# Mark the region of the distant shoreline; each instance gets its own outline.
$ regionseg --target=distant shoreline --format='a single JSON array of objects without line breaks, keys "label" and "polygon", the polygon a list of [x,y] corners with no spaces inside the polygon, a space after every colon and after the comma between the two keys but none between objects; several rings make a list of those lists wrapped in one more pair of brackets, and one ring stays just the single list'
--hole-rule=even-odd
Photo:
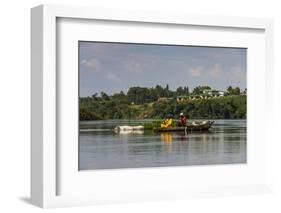
[{"label": "distant shoreline", "polygon": [[163,119],[167,114],[171,114],[176,119],[182,111],[188,119],[247,119],[247,111],[246,103],[248,97],[245,95],[228,96],[209,99],[203,99],[183,101],[179,102],[175,99],[163,101],[157,101],[141,104],[134,104],[123,102],[120,100],[113,100],[97,101],[90,98],[80,100],[80,121],[91,120],[99,120],[122,119]]}]

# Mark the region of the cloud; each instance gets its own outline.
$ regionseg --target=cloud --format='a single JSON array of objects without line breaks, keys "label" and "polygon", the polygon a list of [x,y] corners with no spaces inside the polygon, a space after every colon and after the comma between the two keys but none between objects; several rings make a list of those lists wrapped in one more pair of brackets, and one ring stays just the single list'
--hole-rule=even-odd
[{"label": "cloud", "polygon": [[111,72],[108,72],[105,77],[106,77],[107,80],[117,83],[121,83],[121,79],[117,76]]},{"label": "cloud", "polygon": [[143,73],[143,71],[145,67],[145,65],[141,62],[137,60],[127,60],[129,61],[124,61],[123,66],[124,64],[125,69],[130,72],[139,73]]},{"label": "cloud", "polygon": [[125,71],[130,72],[137,74],[141,74],[145,72],[146,70],[150,70],[154,67],[161,62],[158,56],[147,54],[129,54],[123,59],[122,64],[123,67]]},{"label": "cloud", "polygon": [[233,66],[230,71],[231,74],[233,78],[237,79],[235,80],[245,81],[246,79],[246,73],[242,71],[242,69],[236,66]]},{"label": "cloud", "polygon": [[222,64],[217,64],[219,63],[215,64],[214,65],[210,70],[210,75],[215,78],[220,78],[223,74],[223,69],[221,65]]},{"label": "cloud", "polygon": [[86,66],[90,68],[92,70],[90,71],[97,72],[100,70],[101,66],[101,64],[99,60],[95,58],[91,58],[89,59],[83,59],[81,62],[81,64]]},{"label": "cloud", "polygon": [[189,72],[190,75],[194,77],[198,77],[201,76],[202,72],[202,68],[200,67],[192,67],[194,68],[190,68],[188,72]]}]

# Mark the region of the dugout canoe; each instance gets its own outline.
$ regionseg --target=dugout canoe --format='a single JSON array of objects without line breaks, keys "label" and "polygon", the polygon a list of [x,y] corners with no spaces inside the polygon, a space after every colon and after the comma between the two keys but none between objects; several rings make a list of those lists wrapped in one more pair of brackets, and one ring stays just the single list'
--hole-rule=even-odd
[{"label": "dugout canoe", "polygon": [[200,122],[193,122],[189,123],[184,127],[162,127],[154,128],[153,130],[156,132],[176,132],[193,131],[208,131],[212,126],[214,122],[215,121],[204,121]]}]

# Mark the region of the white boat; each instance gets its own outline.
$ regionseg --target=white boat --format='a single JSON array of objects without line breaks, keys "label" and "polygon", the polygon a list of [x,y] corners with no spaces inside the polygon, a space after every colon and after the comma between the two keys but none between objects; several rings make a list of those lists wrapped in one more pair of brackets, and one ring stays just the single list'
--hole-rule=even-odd
[{"label": "white boat", "polygon": [[118,133],[129,132],[139,132],[144,130],[144,126],[141,125],[137,126],[132,126],[125,125],[121,126],[116,126],[114,129],[114,131]]}]

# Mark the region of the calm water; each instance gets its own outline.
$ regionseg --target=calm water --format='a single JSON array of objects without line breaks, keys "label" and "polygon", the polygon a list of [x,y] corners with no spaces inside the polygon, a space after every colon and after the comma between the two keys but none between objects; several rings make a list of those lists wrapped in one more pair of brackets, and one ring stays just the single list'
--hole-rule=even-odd
[{"label": "calm water", "polygon": [[109,120],[107,121],[97,121],[81,122],[79,149],[79,166],[80,170],[106,169],[125,168],[153,167],[168,166],[198,165],[217,164],[246,163],[246,143],[247,139],[246,132],[246,120],[216,120],[214,126],[209,132],[201,133],[170,133],[154,133],[151,131],[137,132],[129,134],[117,134],[111,130],[117,125],[135,125],[142,124],[148,121],[137,120],[133,121],[123,120]]}]

